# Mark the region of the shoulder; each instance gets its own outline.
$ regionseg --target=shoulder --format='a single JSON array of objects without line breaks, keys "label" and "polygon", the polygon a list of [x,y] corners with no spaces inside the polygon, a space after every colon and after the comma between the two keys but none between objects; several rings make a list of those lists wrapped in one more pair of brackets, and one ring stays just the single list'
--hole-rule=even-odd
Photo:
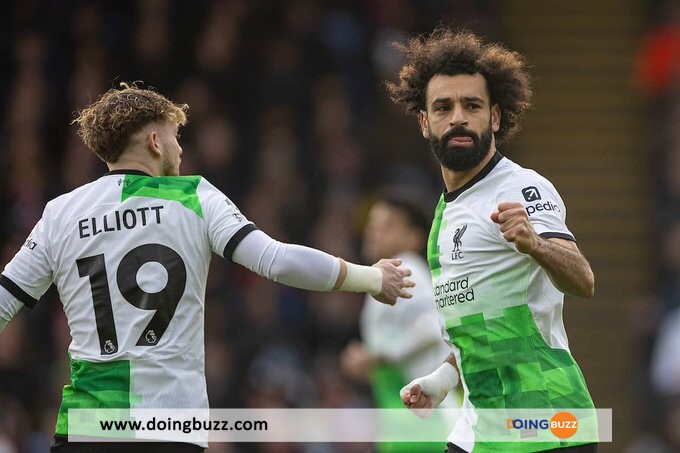
[{"label": "shoulder", "polygon": [[557,189],[550,180],[533,169],[525,168],[506,158],[501,172],[497,188],[498,193],[513,198],[522,199],[527,202],[538,200],[542,199],[542,194],[549,195],[558,195]]},{"label": "shoulder", "polygon": [[72,190],[71,191],[58,196],[48,202],[45,207],[44,213],[49,214],[54,213],[55,215],[59,214],[61,216],[72,208],[74,204],[92,204],[90,201],[94,195],[100,196],[101,194],[102,187],[106,182],[101,178],[94,181],[87,183]]},{"label": "shoulder", "polygon": [[532,181],[544,183],[552,185],[552,183],[545,177],[535,170],[530,168],[526,168],[518,164],[506,157],[502,163],[502,167],[499,165],[503,178],[505,184],[521,183],[527,181]]},{"label": "shoulder", "polygon": [[209,207],[214,206],[221,208],[225,206],[230,210],[239,211],[238,207],[235,204],[224,192],[214,185],[204,177],[200,176],[196,176],[196,178],[200,178],[196,189],[199,197],[202,203],[207,203]]}]

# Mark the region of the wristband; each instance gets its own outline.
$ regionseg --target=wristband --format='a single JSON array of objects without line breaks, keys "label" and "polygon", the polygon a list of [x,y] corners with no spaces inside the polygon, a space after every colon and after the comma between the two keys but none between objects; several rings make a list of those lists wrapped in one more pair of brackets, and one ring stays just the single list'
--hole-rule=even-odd
[{"label": "wristband", "polygon": [[357,265],[346,261],[347,270],[347,274],[345,279],[339,288],[340,291],[357,292],[365,292],[374,296],[379,294],[382,290],[382,272],[377,267]]}]

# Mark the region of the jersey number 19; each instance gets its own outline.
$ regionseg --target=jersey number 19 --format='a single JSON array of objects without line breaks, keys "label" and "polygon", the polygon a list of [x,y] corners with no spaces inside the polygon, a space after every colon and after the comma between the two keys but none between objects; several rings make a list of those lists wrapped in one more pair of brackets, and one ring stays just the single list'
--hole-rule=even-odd
[{"label": "jersey number 19", "polygon": [[[169,247],[159,244],[145,244],[132,249],[122,258],[115,275],[120,292],[127,302],[140,309],[157,311],[142,332],[136,344],[138,346],[153,346],[158,344],[175,312],[186,286],[186,267],[180,255]],[[80,278],[89,277],[93,301],[97,331],[102,355],[110,355],[118,352],[118,344],[104,254],[94,255],[76,260]],[[139,270],[143,265],[150,262],[156,262],[163,266],[167,273],[167,283],[160,291],[153,293],[146,292],[139,285],[136,277]]]}]

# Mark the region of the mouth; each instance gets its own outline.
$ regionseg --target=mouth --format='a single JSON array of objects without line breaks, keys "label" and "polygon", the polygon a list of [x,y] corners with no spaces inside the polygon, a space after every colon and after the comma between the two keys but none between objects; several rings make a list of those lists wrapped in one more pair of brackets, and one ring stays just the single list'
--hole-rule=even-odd
[{"label": "mouth", "polygon": [[472,146],[474,142],[472,138],[468,136],[453,136],[448,140],[447,144],[450,146]]}]

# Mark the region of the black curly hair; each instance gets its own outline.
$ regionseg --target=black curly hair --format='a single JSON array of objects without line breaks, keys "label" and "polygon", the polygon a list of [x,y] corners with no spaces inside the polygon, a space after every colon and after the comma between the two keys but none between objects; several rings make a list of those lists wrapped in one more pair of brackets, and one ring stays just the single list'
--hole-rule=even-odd
[{"label": "black curly hair", "polygon": [[525,111],[531,106],[532,90],[530,84],[530,79],[524,59],[519,53],[510,51],[499,44],[486,44],[469,31],[454,31],[440,26],[430,35],[413,38],[406,44],[394,44],[406,56],[407,62],[400,70],[398,83],[386,82],[387,89],[394,102],[405,106],[407,113],[417,115],[426,108],[426,92],[430,79],[437,74],[451,75],[479,73],[485,78],[492,104],[498,104],[501,112],[500,128],[495,134],[496,142],[500,142],[512,136],[519,128],[519,120]]}]

